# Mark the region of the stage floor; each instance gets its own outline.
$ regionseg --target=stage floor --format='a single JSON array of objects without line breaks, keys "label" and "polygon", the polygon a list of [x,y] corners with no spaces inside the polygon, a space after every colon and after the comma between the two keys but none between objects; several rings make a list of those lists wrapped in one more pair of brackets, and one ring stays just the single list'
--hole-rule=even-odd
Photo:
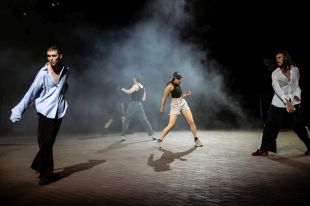
[{"label": "stage floor", "polygon": [[38,149],[36,136],[0,137],[0,195],[1,205],[38,205],[42,206],[53,205],[101,205],[217,205],[273,205],[305,205],[310,193],[310,156],[304,156],[306,148],[292,131],[280,131],[278,138],[278,153],[270,153],[269,157],[251,157],[251,152],[255,151],[261,134],[261,130],[249,131],[197,131],[204,145],[201,149],[193,147],[194,143],[190,131],[178,131],[172,130],[163,141],[162,149],[155,148],[155,143],[143,132],[134,133],[127,136],[127,141],[121,143],[119,134],[67,135],[61,134],[57,137],[54,149],[55,172],[61,173],[64,177],[58,181],[44,186],[38,186],[38,174],[29,168]]}]

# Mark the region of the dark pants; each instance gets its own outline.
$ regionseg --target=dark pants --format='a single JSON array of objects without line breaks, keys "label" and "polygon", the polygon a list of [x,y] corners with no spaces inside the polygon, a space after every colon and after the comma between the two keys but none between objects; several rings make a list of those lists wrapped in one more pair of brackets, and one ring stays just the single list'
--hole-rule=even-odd
[{"label": "dark pants", "polygon": [[129,125],[133,118],[136,116],[142,124],[149,136],[152,136],[153,134],[154,133],[150,123],[149,122],[147,118],[141,102],[137,101],[132,101],[128,104],[125,116],[125,121],[122,127],[122,131],[121,136],[125,136],[129,127]]},{"label": "dark pants", "polygon": [[32,163],[31,168],[39,172],[40,172],[40,178],[48,178],[52,176],[54,168],[53,151],[53,146],[58,132],[62,121],[62,119],[51,119],[46,117],[41,114],[38,113],[38,128],[37,135],[39,147],[39,150],[35,158]]},{"label": "dark pants", "polygon": [[305,125],[303,119],[301,110],[300,105],[295,105],[296,110],[292,113],[287,112],[286,108],[279,108],[272,105],[269,109],[266,122],[264,127],[261,145],[260,149],[265,151],[269,151],[276,152],[277,149],[276,144],[276,139],[278,135],[280,128],[283,128],[285,124],[294,131],[302,142],[304,143],[308,150],[310,150],[310,142],[308,129]]}]

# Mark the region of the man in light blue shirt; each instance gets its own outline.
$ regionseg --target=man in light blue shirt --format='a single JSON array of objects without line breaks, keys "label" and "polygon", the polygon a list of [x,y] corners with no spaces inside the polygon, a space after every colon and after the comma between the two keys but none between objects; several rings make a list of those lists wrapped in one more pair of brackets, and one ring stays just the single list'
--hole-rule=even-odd
[{"label": "man in light blue shirt", "polygon": [[35,79],[25,95],[22,99],[12,110],[10,119],[14,124],[21,119],[22,115],[30,105],[34,102],[38,116],[38,138],[39,150],[35,158],[32,163],[31,168],[40,173],[40,179],[39,184],[43,186],[59,179],[59,175],[53,173],[54,168],[53,153],[53,146],[63,118],[66,112],[68,105],[65,99],[65,94],[68,87],[67,81],[68,67],[60,63],[63,56],[61,49],[57,46],[53,45],[47,48],[47,56],[48,62],[40,69],[35,78]]}]

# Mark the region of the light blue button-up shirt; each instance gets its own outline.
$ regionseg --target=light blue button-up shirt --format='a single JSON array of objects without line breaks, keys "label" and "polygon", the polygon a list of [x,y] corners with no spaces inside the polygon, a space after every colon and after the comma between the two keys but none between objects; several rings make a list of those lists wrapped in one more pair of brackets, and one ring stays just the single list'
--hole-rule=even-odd
[{"label": "light blue button-up shirt", "polygon": [[55,82],[50,74],[49,74],[47,65],[49,64],[47,62],[44,67],[40,69],[34,81],[29,89],[25,95],[19,103],[12,109],[12,113],[10,118],[13,123],[20,120],[24,111],[35,101],[36,111],[41,114],[47,117],[52,119],[57,118],[62,118],[65,114],[68,107],[67,101],[65,99],[65,94],[67,77],[69,68],[67,66],[63,66],[60,73],[60,77],[58,83]]}]

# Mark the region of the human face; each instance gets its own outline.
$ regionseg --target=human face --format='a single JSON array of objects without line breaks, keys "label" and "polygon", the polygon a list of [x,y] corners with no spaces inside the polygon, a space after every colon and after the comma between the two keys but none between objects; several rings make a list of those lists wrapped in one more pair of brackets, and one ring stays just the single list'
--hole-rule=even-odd
[{"label": "human face", "polygon": [[174,78],[174,83],[176,84],[180,84],[181,82],[181,78]]},{"label": "human face", "polygon": [[285,57],[283,53],[280,53],[276,55],[276,62],[278,66],[284,65],[283,64],[285,60]]},{"label": "human face", "polygon": [[62,54],[59,54],[57,50],[48,50],[47,53],[47,58],[49,62],[49,64],[53,67],[57,66],[60,62],[60,61],[62,58]]}]

